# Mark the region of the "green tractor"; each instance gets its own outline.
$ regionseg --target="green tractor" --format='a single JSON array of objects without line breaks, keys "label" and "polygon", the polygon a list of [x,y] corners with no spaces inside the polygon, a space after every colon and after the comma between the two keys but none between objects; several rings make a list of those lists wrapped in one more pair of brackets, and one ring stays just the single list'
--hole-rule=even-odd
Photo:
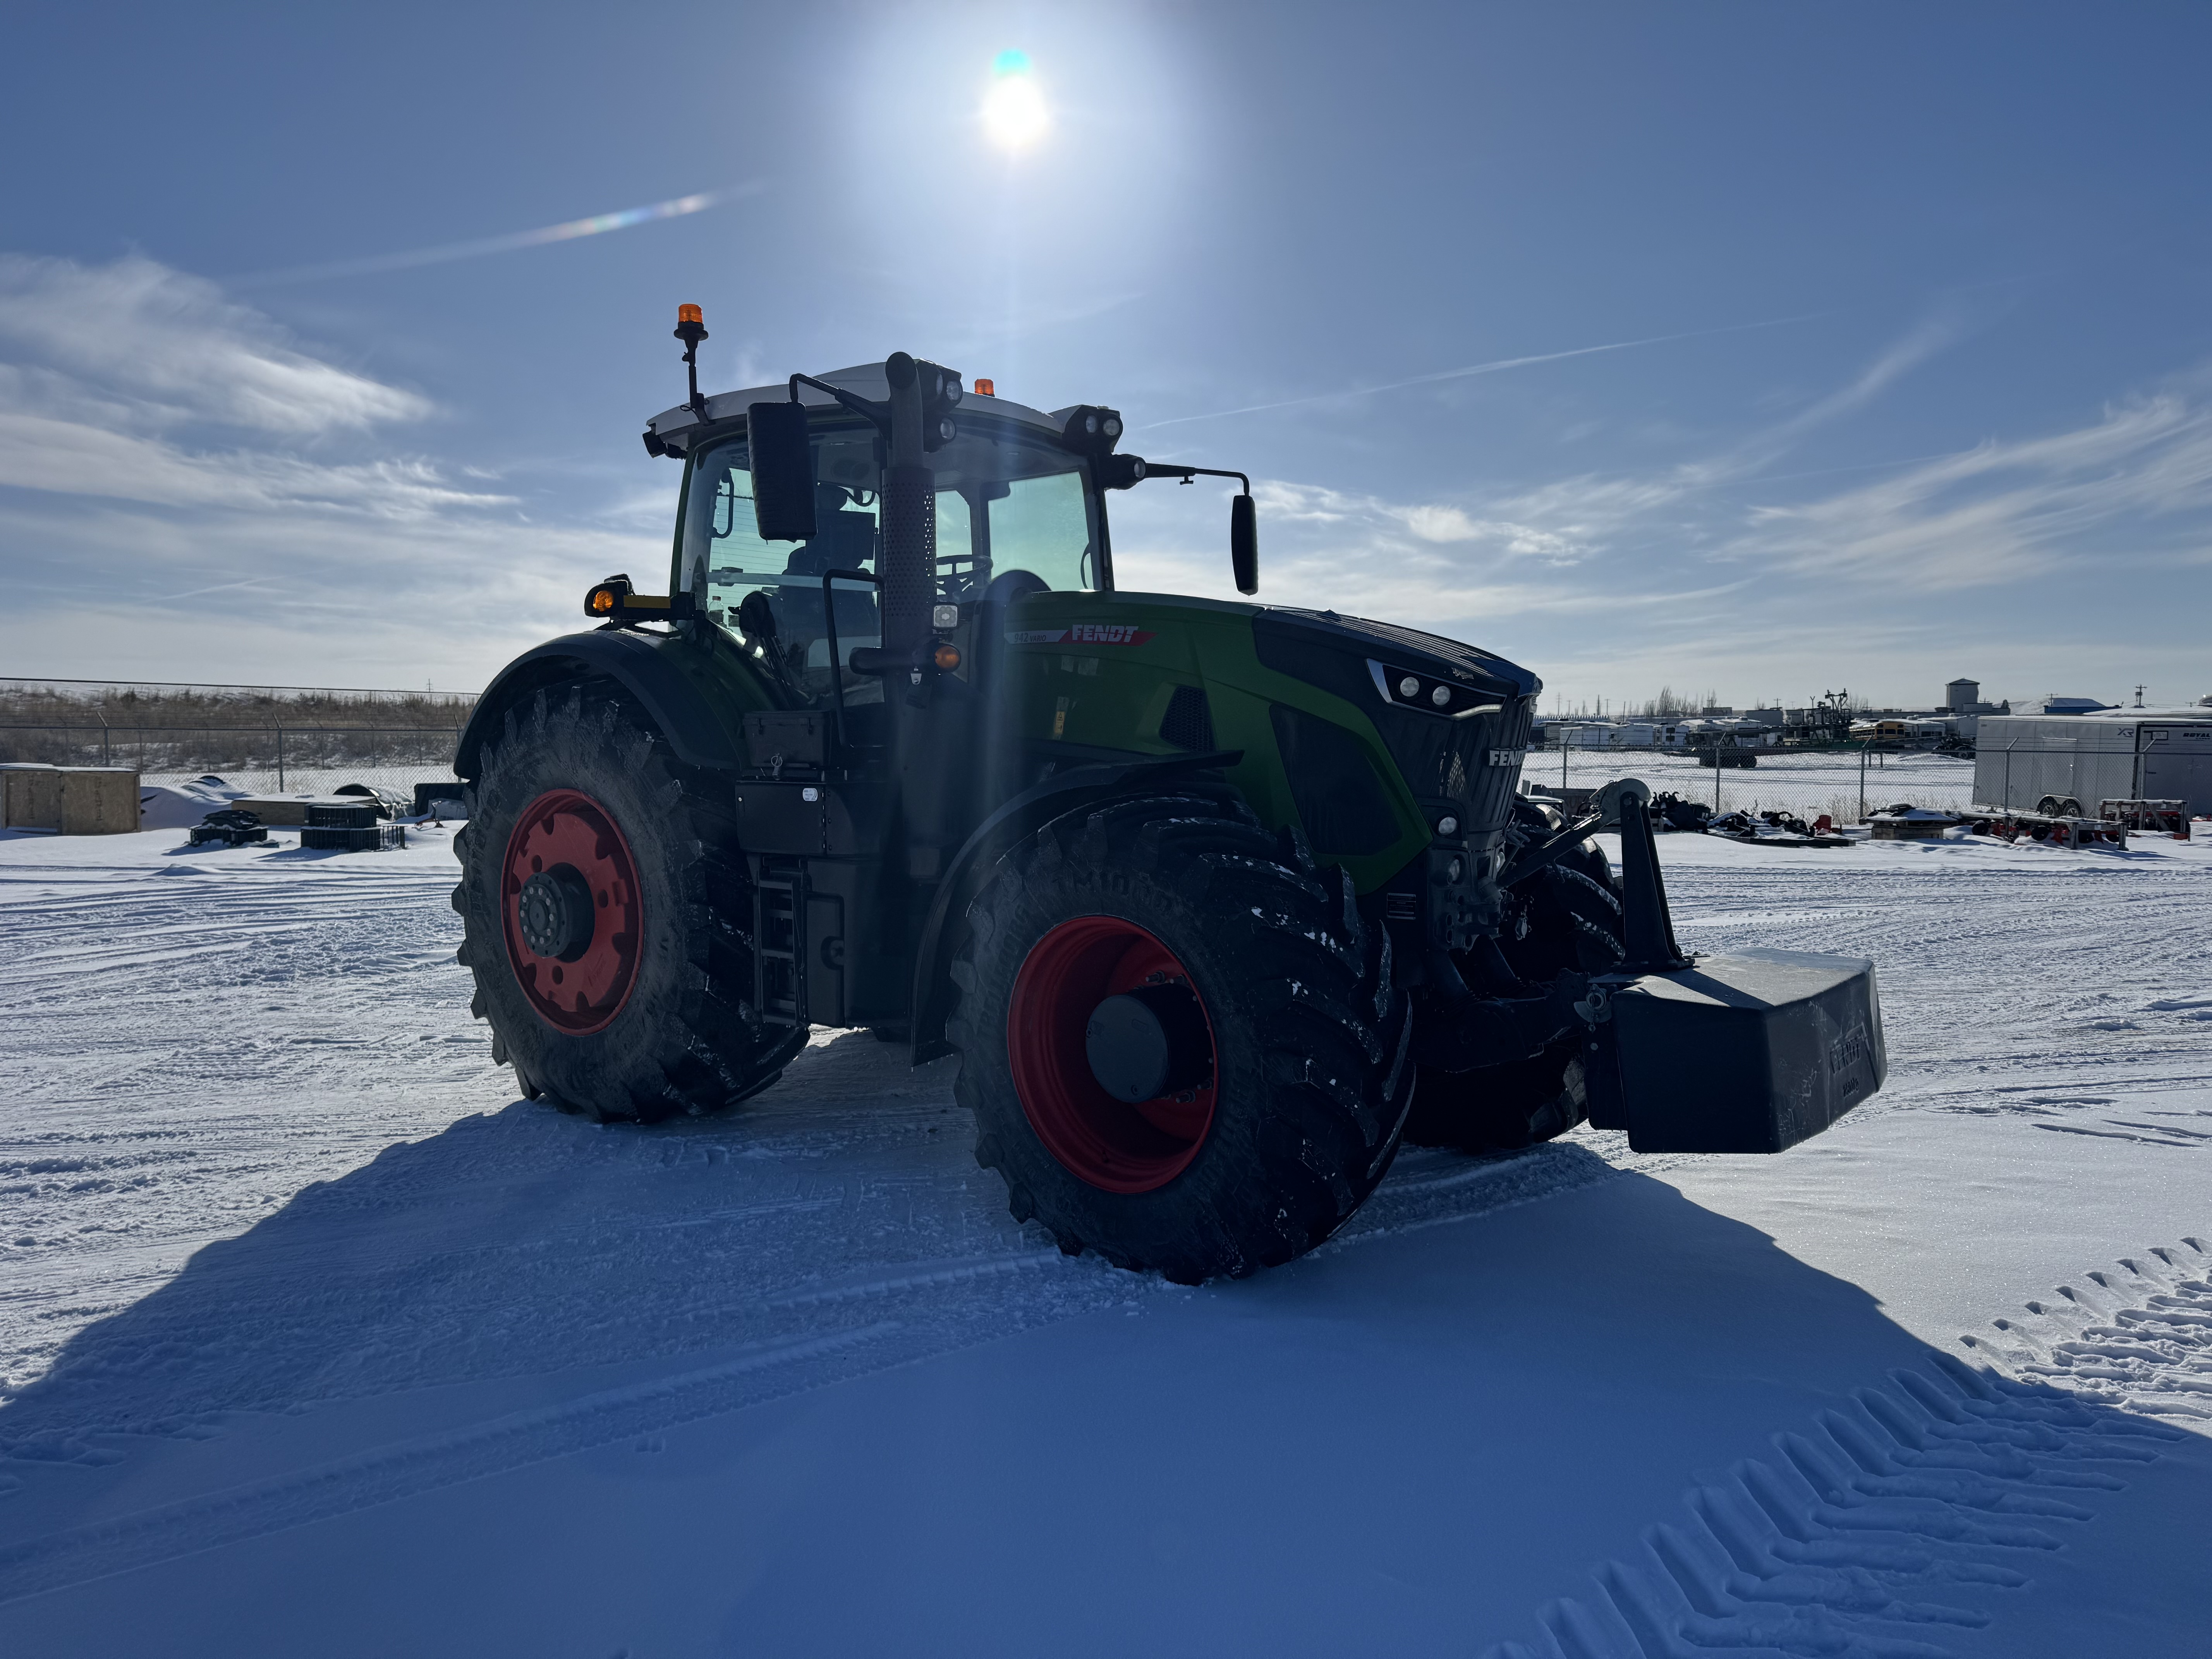
[{"label": "green tractor", "polygon": [[[924,1061],[957,1054],[957,1094],[1018,1219],[1047,1227],[1063,1248],[1188,1283],[1289,1261],[1331,1236],[1382,1180],[1402,1139],[1479,1151],[1528,1146],[1585,1121],[1626,1129],[1638,1150],[1777,1151],[1823,1128],[1881,1085],[1885,1058],[1870,963],[1773,951],[1689,959],[1674,945],[1640,782],[1616,782],[1572,822],[1517,789],[1540,682],[1526,669],[1450,639],[1347,615],[1116,590],[1109,505],[1115,491],[1233,477],[1229,548],[1239,592],[1258,589],[1255,501],[1243,475],[1122,454],[1119,414],[1090,404],[1042,413],[911,356],[709,398],[697,391],[698,311],[679,315],[691,396],[648,423],[646,448],[683,465],[667,596],[611,576],[585,596],[592,628],[526,652],[485,692],[459,750],[470,799],[456,895],[478,1014],[525,1095],[608,1120],[718,1112],[774,1084],[817,1027],[866,1027]],[[1621,878],[1590,840],[1601,828],[1621,832]]]}]

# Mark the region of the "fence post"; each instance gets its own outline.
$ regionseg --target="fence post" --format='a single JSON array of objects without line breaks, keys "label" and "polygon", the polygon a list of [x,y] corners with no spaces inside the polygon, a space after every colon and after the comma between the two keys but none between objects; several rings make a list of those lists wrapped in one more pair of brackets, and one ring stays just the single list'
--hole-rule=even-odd
[{"label": "fence post", "polygon": [[1861,756],[1859,802],[1859,823],[1866,823],[1866,777],[1868,746],[1863,743]]},{"label": "fence post", "polygon": [[285,792],[285,769],[283,729],[280,722],[276,729],[277,772],[278,775],[278,793]]}]

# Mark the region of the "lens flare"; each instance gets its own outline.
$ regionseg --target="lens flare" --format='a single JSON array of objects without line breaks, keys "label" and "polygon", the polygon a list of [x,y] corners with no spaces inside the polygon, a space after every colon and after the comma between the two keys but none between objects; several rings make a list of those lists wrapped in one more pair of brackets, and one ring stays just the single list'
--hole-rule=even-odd
[{"label": "lens flare", "polygon": [[998,53],[993,63],[994,82],[986,98],[981,113],[986,129],[995,143],[1009,150],[1024,149],[1042,137],[1050,123],[1042,94],[1031,77],[1030,59],[1023,52],[1010,50]]}]

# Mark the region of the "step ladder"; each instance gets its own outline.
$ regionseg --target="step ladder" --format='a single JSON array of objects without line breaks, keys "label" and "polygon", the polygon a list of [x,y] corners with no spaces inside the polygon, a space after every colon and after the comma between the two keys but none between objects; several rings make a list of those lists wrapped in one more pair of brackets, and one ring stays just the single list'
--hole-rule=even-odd
[{"label": "step ladder", "polygon": [[805,1026],[808,1010],[804,917],[806,882],[803,861],[764,859],[754,885],[755,1006],[764,1024]]}]

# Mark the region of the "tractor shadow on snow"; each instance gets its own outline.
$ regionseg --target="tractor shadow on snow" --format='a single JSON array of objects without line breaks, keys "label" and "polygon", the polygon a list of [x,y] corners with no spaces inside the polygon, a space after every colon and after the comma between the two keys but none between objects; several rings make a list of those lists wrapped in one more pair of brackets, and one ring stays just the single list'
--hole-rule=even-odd
[{"label": "tractor shadow on snow", "polygon": [[[1343,1651],[1387,1631],[1404,1652],[1515,1638],[1499,1654],[1537,1654],[1581,1619],[1662,1651],[1686,1629],[1710,1645],[1780,1644],[1819,1628],[1964,1639],[2023,1584],[2066,1567],[2085,1540],[2123,1539],[2155,1579],[2212,1504],[2212,1448],[2197,1437],[2057,1389],[1991,1381],[1896,1326],[1863,1289],[1789,1257],[1768,1237],[1569,1141],[1507,1161],[1414,1157],[1376,1199],[1375,1225],[1285,1269],[1188,1293],[1055,1255],[1007,1218],[938,1076],[912,1078],[857,1033],[735,1116],[649,1131],[605,1130],[522,1102],[385,1152],[192,1258],[159,1290],[76,1334],[48,1371],[0,1410],[0,1602],[295,1525],[303,1472],[410,1437],[456,1437],[501,1415],[712,1367],[763,1343],[829,1344],[800,1384],[852,1440],[838,1463],[772,1492],[781,1554],[747,1567],[740,1627],[770,1650],[834,1607],[866,1625],[830,1556],[880,1561],[882,1616],[958,1630],[975,1553],[994,1553],[1001,1595],[1051,1618],[1074,1571],[1123,1573],[1132,1589],[1096,1632],[1100,1652],[1218,1632],[1224,1650]],[[1018,1498],[1043,1472],[1085,1505],[1081,1567]],[[100,1524],[229,1489],[225,1537]],[[742,1446],[793,1409],[732,1396],[727,1412],[672,1415]],[[921,1334],[928,1370],[885,1370],[865,1346],[884,1326]],[[851,1504],[850,1469],[866,1469],[872,1502]],[[201,1558],[218,1601],[222,1553]]]}]

